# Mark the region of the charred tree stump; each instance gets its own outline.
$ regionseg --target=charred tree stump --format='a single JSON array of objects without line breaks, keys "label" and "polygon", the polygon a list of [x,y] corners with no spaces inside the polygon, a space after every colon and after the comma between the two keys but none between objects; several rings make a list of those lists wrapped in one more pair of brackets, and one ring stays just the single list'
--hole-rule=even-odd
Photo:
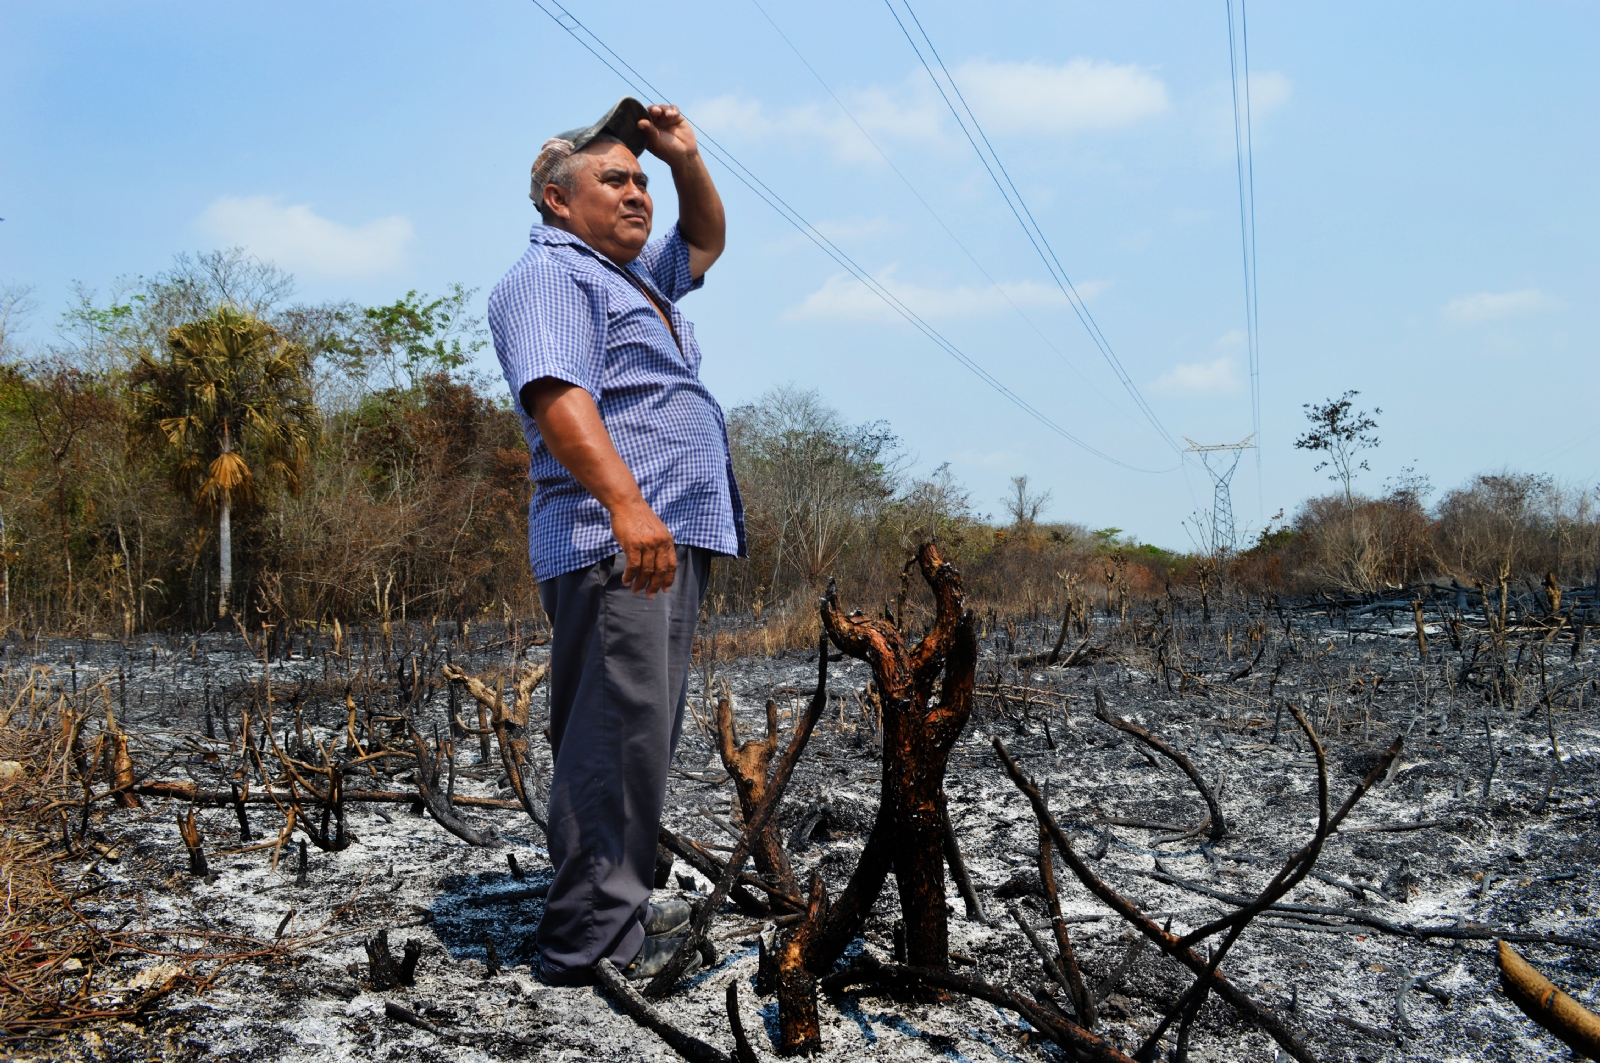
[{"label": "charred tree stump", "polygon": [[415,973],[422,951],[421,941],[409,938],[404,947],[402,958],[397,962],[389,948],[388,933],[385,928],[364,943],[369,962],[369,973],[373,989],[379,991],[401,986],[411,986],[415,984]]},{"label": "charred tree stump", "polygon": [[[731,698],[725,695],[718,700],[717,715],[718,747],[724,765],[735,783],[744,822],[749,822],[766,795],[772,759],[780,744],[776,703],[769,699],[766,705],[767,732],[765,739],[752,739],[737,745]],[[792,897],[800,892],[780,837],[775,818],[770,818],[752,843],[752,854],[758,871]],[[772,908],[779,911],[797,910],[782,898],[774,896]]]},{"label": "charred tree stump", "polygon": [[897,880],[906,932],[907,958],[913,966],[942,969],[948,966],[948,916],[944,892],[947,806],[943,782],[951,748],[970,717],[977,652],[975,621],[965,604],[959,573],[930,542],[918,551],[917,562],[936,599],[936,618],[925,638],[908,648],[899,630],[890,623],[861,614],[845,615],[830,594],[822,614],[828,636],[845,653],[872,665],[875,688],[881,699],[883,740],[880,809],[858,865],[840,899],[822,915],[822,925],[811,932],[804,965],[814,976],[825,973],[859,932],[891,869]]},{"label": "charred tree stump", "polygon": [[203,877],[209,874],[209,867],[204,853],[202,839],[195,821],[193,809],[191,807],[186,816],[180,815],[177,819],[178,828],[188,854],[190,874],[199,877]]},{"label": "charred tree stump", "polygon": [[[788,928],[777,946],[775,960],[779,1007],[780,1051],[787,1055],[815,1052],[821,1046],[815,1006],[816,978],[826,973],[860,931],[891,870],[896,877],[900,895],[906,958],[917,967],[942,970],[948,967],[948,917],[944,886],[949,817],[943,785],[949,752],[971,714],[977,643],[974,616],[965,607],[959,573],[942,557],[935,543],[926,543],[915,558],[936,599],[936,619],[925,637],[910,648],[895,623],[860,613],[843,614],[832,588],[821,606],[825,634],[842,652],[870,663],[881,708],[882,762],[880,804],[874,825],[846,889],[835,903],[828,904],[820,879],[814,879],[805,918]],[[945,988],[928,987],[927,991],[942,998]]]},{"label": "charred tree stump", "polygon": [[756,808],[746,821],[743,831],[710,895],[697,905],[688,933],[667,964],[648,984],[644,992],[647,997],[659,998],[669,992],[682,976],[694,952],[702,952],[708,943],[707,932],[711,919],[732,887],[756,837],[763,831],[779,804],[797,763],[827,702],[827,634],[819,634],[818,675],[817,687],[805,713],[795,721],[788,744],[773,771],[765,793]]}]

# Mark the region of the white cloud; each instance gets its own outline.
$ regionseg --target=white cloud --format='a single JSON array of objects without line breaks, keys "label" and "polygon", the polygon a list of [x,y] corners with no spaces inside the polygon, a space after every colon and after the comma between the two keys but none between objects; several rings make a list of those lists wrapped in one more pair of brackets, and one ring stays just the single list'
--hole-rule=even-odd
[{"label": "white cloud", "polygon": [[915,87],[891,92],[876,86],[843,95],[855,123],[831,101],[806,103],[770,113],[761,102],[739,95],[725,95],[697,104],[689,116],[715,137],[734,133],[756,138],[778,137],[826,144],[839,161],[878,162],[881,158],[871,140],[881,144],[914,142],[933,145],[947,144],[942,127],[943,114],[930,90],[918,91]]},{"label": "white cloud", "polygon": [[760,101],[747,98],[741,94],[728,94],[697,103],[687,112],[693,124],[698,127],[703,126],[713,134],[732,133],[765,133],[771,130],[772,123],[767,116]]},{"label": "white cloud", "polygon": [[416,235],[411,221],[403,216],[387,216],[354,227],[322,217],[305,204],[285,205],[280,196],[221,197],[204,209],[199,226],[210,236],[226,244],[244,247],[257,256],[294,272],[333,277],[350,277],[387,272],[403,263],[407,247]]},{"label": "white cloud", "polygon": [[[896,279],[894,265],[876,274],[874,280],[915,314],[929,320],[979,317],[1011,311],[1013,305],[1024,309],[1032,307],[1065,308],[1070,304],[1056,287],[1033,281],[1000,282],[998,286],[958,286],[939,288]],[[782,316],[787,320],[819,320],[860,322],[890,322],[903,320],[898,312],[864,284],[848,274],[842,273],[829,277],[820,288]],[[1081,298],[1089,301],[1109,287],[1107,282],[1089,281],[1076,285]]]},{"label": "white cloud", "polygon": [[1160,376],[1153,384],[1154,391],[1179,394],[1226,394],[1239,392],[1242,385],[1235,372],[1235,363],[1231,357],[1222,357],[1208,363],[1180,364]]},{"label": "white cloud", "polygon": [[1486,292],[1454,299],[1443,308],[1443,316],[1449,321],[1460,324],[1471,324],[1521,314],[1557,309],[1564,305],[1561,301],[1536,289],[1527,289],[1506,293],[1492,293]]},{"label": "white cloud", "polygon": [[1292,80],[1280,72],[1264,71],[1250,75],[1249,94],[1252,122],[1257,121],[1287,104],[1292,92]]},{"label": "white cloud", "polygon": [[1127,126],[1165,112],[1169,104],[1167,88],[1160,78],[1141,66],[1076,58],[1059,67],[1036,62],[969,61],[955,71],[955,81],[979,118],[993,131],[1068,134]]},{"label": "white cloud", "polygon": [[[989,133],[1036,133],[1060,135],[1125,126],[1165,112],[1169,103],[1165,83],[1143,67],[1079,58],[1058,67],[1036,62],[969,61],[954,72],[957,83]],[[953,153],[967,148],[950,120],[945,104],[920,69],[899,86],[872,86],[839,94],[855,121],[830,100],[802,104],[771,112],[759,101],[735,93],[700,102],[690,109],[690,118],[713,135],[734,134],[763,138],[780,137],[826,143],[839,161],[875,162],[881,159],[868,136],[882,145],[915,144]]]}]

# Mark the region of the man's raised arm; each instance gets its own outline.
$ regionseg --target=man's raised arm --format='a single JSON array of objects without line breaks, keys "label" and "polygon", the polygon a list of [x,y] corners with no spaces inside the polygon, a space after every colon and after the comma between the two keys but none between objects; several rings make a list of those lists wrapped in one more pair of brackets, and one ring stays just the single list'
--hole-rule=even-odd
[{"label": "man's raised arm", "polygon": [[641,119],[638,126],[648,137],[648,149],[670,166],[679,200],[679,231],[689,248],[689,266],[692,277],[699,280],[720,256],[725,247],[726,217],[722,202],[698,148],[694,130],[675,105],[654,105],[649,108],[651,119]]}]

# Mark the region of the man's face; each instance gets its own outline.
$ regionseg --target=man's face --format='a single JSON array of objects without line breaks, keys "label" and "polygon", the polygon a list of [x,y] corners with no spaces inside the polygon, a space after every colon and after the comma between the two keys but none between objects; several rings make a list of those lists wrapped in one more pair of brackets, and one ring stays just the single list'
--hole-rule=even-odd
[{"label": "man's face", "polygon": [[555,184],[546,185],[544,192],[546,206],[560,219],[560,227],[580,237],[588,245],[615,262],[625,265],[637,257],[649,239],[654,205],[647,190],[647,177],[641,170],[637,158],[622,143],[590,144],[577,154],[581,162],[574,189],[570,194]]}]

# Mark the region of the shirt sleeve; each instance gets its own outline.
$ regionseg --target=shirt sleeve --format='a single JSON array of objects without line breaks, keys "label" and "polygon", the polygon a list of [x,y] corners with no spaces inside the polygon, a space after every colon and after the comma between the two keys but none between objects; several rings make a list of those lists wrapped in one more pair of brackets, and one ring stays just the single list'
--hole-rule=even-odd
[{"label": "shirt sleeve", "polygon": [[675,303],[685,295],[702,287],[705,277],[693,278],[689,267],[689,249],[676,223],[665,237],[648,243],[634,264],[647,275],[658,291]]},{"label": "shirt sleeve", "polygon": [[506,277],[491,294],[488,317],[495,350],[515,404],[521,409],[521,388],[533,381],[549,376],[584,388],[599,404],[604,367],[604,291],[548,259]]}]

